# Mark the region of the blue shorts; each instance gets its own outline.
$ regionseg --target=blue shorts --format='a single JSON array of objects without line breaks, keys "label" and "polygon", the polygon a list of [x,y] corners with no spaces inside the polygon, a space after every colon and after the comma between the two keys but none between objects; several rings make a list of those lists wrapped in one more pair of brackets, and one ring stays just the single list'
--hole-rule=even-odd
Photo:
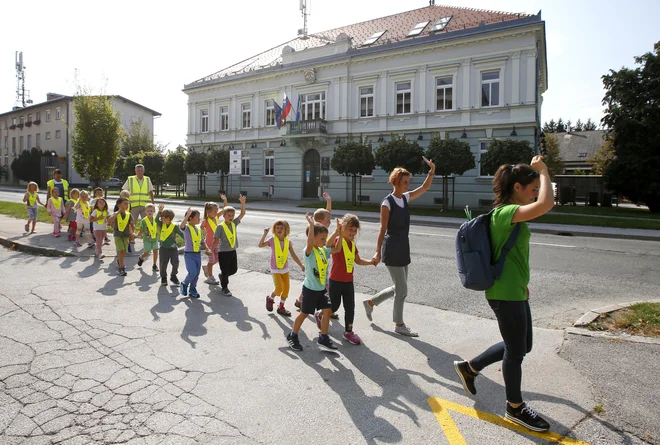
[{"label": "blue shorts", "polygon": [[36,207],[27,207],[28,214],[30,222],[31,221],[37,222],[38,208],[38,207],[34,206]]}]

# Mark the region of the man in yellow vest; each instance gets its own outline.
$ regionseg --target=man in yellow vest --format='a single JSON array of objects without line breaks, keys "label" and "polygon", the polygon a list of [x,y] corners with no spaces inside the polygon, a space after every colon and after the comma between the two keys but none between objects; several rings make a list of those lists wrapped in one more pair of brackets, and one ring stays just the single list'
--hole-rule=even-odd
[{"label": "man in yellow vest", "polygon": [[53,173],[53,178],[47,182],[47,194],[46,203],[50,199],[53,189],[55,188],[59,189],[59,195],[65,203],[68,199],[68,195],[69,185],[67,181],[62,178],[62,171],[59,169],[55,169]]},{"label": "man in yellow vest", "polygon": [[136,176],[130,176],[123,185],[122,189],[130,192],[131,215],[137,224],[138,216],[142,218],[146,217],[146,212],[145,208],[146,204],[150,202],[154,205],[153,188],[152,182],[149,177],[144,175],[145,167],[141,164],[137,164],[135,167]]}]

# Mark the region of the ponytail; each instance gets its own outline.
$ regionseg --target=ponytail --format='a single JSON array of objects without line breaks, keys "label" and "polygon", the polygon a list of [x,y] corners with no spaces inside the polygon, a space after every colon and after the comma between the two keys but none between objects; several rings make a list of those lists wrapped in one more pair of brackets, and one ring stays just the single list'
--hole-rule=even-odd
[{"label": "ponytail", "polygon": [[495,196],[494,205],[496,207],[509,202],[513,194],[515,184],[519,182],[522,186],[526,186],[539,177],[538,173],[526,164],[519,164],[515,165],[509,164],[505,164],[500,166],[495,175],[492,182],[493,186],[493,191]]}]

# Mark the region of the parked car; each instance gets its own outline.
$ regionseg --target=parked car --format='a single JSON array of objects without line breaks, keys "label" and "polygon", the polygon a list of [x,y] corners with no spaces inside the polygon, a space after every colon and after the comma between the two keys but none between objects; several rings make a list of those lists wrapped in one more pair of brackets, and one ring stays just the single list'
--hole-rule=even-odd
[{"label": "parked car", "polygon": [[[100,186],[104,188],[112,187],[115,188],[119,188],[123,185],[122,181],[118,178],[111,178],[107,181],[105,181],[101,182]],[[93,187],[94,183],[90,180],[89,185]]]}]

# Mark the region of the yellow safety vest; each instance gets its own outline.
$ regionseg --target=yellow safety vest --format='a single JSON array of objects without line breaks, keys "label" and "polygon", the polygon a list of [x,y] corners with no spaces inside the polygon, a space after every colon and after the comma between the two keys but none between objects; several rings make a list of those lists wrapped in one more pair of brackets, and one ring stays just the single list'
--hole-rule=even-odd
[{"label": "yellow safety vest", "polygon": [[214,234],[217,228],[217,224],[218,218],[217,216],[214,218],[207,218],[207,223]]},{"label": "yellow safety vest", "polygon": [[53,196],[52,198],[52,195],[50,199],[55,209],[60,210],[62,199],[61,197],[58,197],[56,201]]},{"label": "yellow safety vest", "polygon": [[195,227],[190,224],[186,224],[189,230],[191,238],[193,250],[195,253],[199,252],[201,243],[201,230]]},{"label": "yellow safety vest", "polygon": [[90,213],[90,206],[85,203],[86,202],[81,201],[80,204],[80,208],[82,212],[83,218],[88,219],[89,219]]},{"label": "yellow safety vest", "polygon": [[104,224],[105,224],[105,220],[108,212],[106,211],[108,210],[103,211],[95,210],[97,214],[97,224],[101,225]]},{"label": "yellow safety vest", "polygon": [[342,244],[346,267],[346,272],[350,274],[353,272],[355,256],[355,243],[350,240],[351,248],[349,248],[346,240],[342,238]]},{"label": "yellow safety vest", "polygon": [[37,195],[37,193],[32,194],[28,192],[28,202],[30,207],[34,207],[36,203]]},{"label": "yellow safety vest", "polygon": [[141,187],[137,176],[130,176],[128,183],[129,184],[130,200],[132,206],[145,206],[149,201],[149,190],[148,185],[151,179],[147,176],[143,176]]},{"label": "yellow safety vest", "polygon": [[222,221],[221,225],[228,240],[229,244],[232,249],[235,247],[236,241],[236,226],[234,222],[232,220],[231,225],[231,229],[229,229],[226,223]]},{"label": "yellow safety vest", "polygon": [[168,227],[166,224],[162,224],[161,232],[160,237],[161,242],[164,242],[171,235],[174,230],[175,223],[171,223]]},{"label": "yellow safety vest", "polygon": [[117,224],[118,230],[123,233],[127,226],[130,219],[130,214],[126,212],[125,218],[122,218],[122,216],[120,212],[117,216]]},{"label": "yellow safety vest", "polygon": [[[64,197],[59,197],[65,199],[63,200],[68,200],[68,193],[69,185],[67,181],[63,179],[61,180],[64,190]],[[51,190],[51,192],[54,187],[55,189],[55,181],[50,179],[47,183]]]},{"label": "yellow safety vest", "polygon": [[288,238],[284,238],[284,247],[281,246],[279,238],[273,237],[276,265],[278,269],[283,269],[288,259],[290,242]]},{"label": "yellow safety vest", "polygon": [[148,229],[149,234],[151,239],[156,239],[157,231],[157,225],[155,220],[154,220],[150,222],[149,217],[145,217],[144,221]]},{"label": "yellow safety vest", "polygon": [[326,274],[328,263],[325,251],[321,248],[315,247],[314,252],[316,257],[316,261],[317,269],[319,273],[319,280],[322,285],[324,285],[326,280]]}]

